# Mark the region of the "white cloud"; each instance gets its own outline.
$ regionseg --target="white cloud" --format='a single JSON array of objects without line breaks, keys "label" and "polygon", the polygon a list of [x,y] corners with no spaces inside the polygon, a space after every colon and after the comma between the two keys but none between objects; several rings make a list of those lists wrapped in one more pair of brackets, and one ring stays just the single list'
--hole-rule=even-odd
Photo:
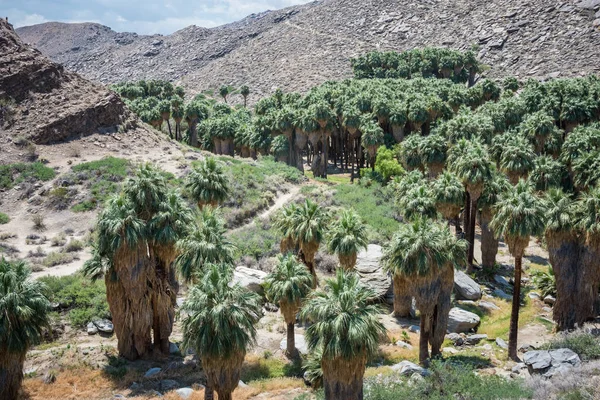
[{"label": "white cloud", "polygon": [[25,14],[18,17],[14,21],[11,17],[9,20],[15,27],[19,27],[43,23],[49,21],[45,17],[39,14]]}]

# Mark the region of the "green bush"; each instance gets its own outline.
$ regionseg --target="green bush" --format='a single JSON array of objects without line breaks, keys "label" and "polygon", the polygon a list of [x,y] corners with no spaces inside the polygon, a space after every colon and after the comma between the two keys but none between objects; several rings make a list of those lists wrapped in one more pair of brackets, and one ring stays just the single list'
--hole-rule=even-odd
[{"label": "green bush", "polygon": [[243,228],[230,234],[229,238],[236,248],[235,253],[236,260],[240,260],[243,256],[249,256],[257,260],[261,258],[275,255],[279,250],[278,244],[280,239],[278,233],[268,224],[264,225],[257,222],[256,223]]},{"label": "green bush", "polygon": [[4,165],[0,165],[0,189],[10,189],[15,185],[27,181],[47,181],[53,179],[56,174],[54,170],[46,166],[40,162],[35,162],[31,163],[17,163]]},{"label": "green bush", "polygon": [[6,214],[0,212],[0,224],[8,224],[6,223],[10,222],[10,217]]},{"label": "green bush", "polygon": [[382,145],[377,152],[377,156],[375,166],[375,171],[379,173],[383,177],[383,181],[387,182],[394,176],[399,176],[405,173],[403,168],[395,157],[395,153],[393,150],[389,149]]},{"label": "green bush", "polygon": [[82,212],[94,210],[98,205],[102,203],[111,195],[120,191],[120,182],[124,180],[130,170],[130,164],[128,160],[112,157],[107,157],[100,160],[79,164],[72,167],[72,171],[76,174],[73,178],[77,181],[89,181],[88,186],[91,197],[72,206],[71,210],[75,212]]},{"label": "green bush", "polygon": [[555,277],[553,271],[549,266],[548,271],[532,270],[531,274],[532,276],[532,282],[535,288],[541,292],[542,297],[551,296],[556,297],[556,286]]},{"label": "green bush", "polygon": [[61,277],[44,277],[39,279],[47,285],[47,296],[51,302],[59,303],[64,308],[68,310],[68,316],[70,321],[74,326],[83,327],[95,318],[110,318],[110,314],[106,297],[106,291],[104,281],[99,281],[93,282],[79,275],[73,275]]},{"label": "green bush", "polygon": [[567,348],[575,351],[583,360],[600,359],[600,338],[584,331],[576,331],[569,333],[562,333],[554,337],[547,346],[552,349]]},{"label": "green bush", "polygon": [[124,159],[112,157],[108,157],[95,161],[78,164],[72,167],[72,171],[77,172],[91,172],[97,175],[119,177],[126,178],[129,168],[129,161]]},{"label": "green bush", "polygon": [[43,265],[47,267],[51,267],[64,264],[67,264],[71,262],[75,259],[73,255],[67,253],[61,252],[51,252],[46,256],[42,262]]}]

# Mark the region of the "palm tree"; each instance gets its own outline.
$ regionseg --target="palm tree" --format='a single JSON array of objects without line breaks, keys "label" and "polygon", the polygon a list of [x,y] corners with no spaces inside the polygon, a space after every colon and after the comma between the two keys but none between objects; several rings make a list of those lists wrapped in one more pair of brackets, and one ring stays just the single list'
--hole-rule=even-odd
[{"label": "palm tree", "polygon": [[170,122],[171,112],[171,104],[168,100],[164,100],[159,103],[158,108],[161,115],[162,120],[167,122],[169,133],[169,137],[173,139]]},{"label": "palm tree", "polygon": [[368,244],[368,237],[367,227],[362,221],[359,215],[354,210],[342,210],[340,218],[333,223],[328,233],[328,248],[331,253],[337,254],[341,267],[347,270],[352,270],[356,264],[357,254],[361,249],[366,249]]},{"label": "palm tree", "polygon": [[118,341],[119,352],[124,358],[135,359],[144,356],[154,349],[168,354],[169,348],[168,339],[172,330],[175,313],[176,298],[179,288],[173,263],[177,255],[176,242],[187,233],[193,220],[191,211],[177,192],[168,190],[164,176],[149,164],[140,167],[135,176],[126,181],[122,193],[111,198],[98,217],[97,230],[98,236],[93,258],[84,265],[84,273],[93,279],[105,277],[107,297]]},{"label": "palm tree", "polygon": [[274,303],[278,303],[287,326],[287,347],[286,352],[288,356],[295,357],[297,353],[295,346],[295,339],[294,328],[296,320],[296,315],[304,300],[311,290],[312,284],[312,276],[303,264],[299,262],[294,255],[289,253],[285,255],[279,255],[277,264],[274,270],[267,277],[265,281],[265,286],[267,298]]},{"label": "palm tree", "polygon": [[494,171],[492,175],[492,179],[485,182],[483,191],[478,203],[480,210],[481,240],[481,247],[482,257],[481,264],[484,269],[491,270],[494,268],[499,245],[499,240],[494,233],[490,226],[490,223],[493,217],[495,209],[494,208],[498,200],[499,195],[508,189],[510,183],[505,175]]},{"label": "palm tree", "polygon": [[522,258],[525,250],[529,243],[530,237],[543,234],[545,226],[545,208],[542,200],[536,196],[530,184],[520,179],[516,186],[509,188],[506,192],[501,194],[495,208],[496,212],[490,224],[497,237],[503,237],[509,248],[510,253],[515,259],[515,274],[509,337],[509,357],[514,360],[518,360],[517,351],[518,320],[519,316]]},{"label": "palm tree", "polygon": [[207,379],[205,398],[211,398],[213,390],[217,392],[219,400],[232,400],[232,393],[239,384],[242,364],[249,346],[255,342],[256,334],[255,326],[262,314],[259,296],[236,284],[230,285],[233,274],[232,268],[228,265],[206,265],[206,272],[196,286],[192,287],[187,298],[181,308],[181,312],[186,316],[183,322],[184,348],[192,348],[199,354]]},{"label": "palm tree", "polygon": [[448,171],[445,171],[440,174],[433,183],[433,192],[435,200],[435,205],[437,209],[448,222],[449,223],[452,221],[457,219],[464,201],[465,191],[464,187],[456,175]]},{"label": "palm tree", "polygon": [[227,103],[227,96],[229,95],[230,91],[228,86],[226,85],[222,85],[219,89],[219,93],[224,100],[225,103]]},{"label": "palm tree", "polygon": [[192,147],[198,147],[198,140],[197,127],[198,123],[204,119],[208,116],[208,108],[203,102],[194,100],[187,104],[185,110],[185,115],[189,125],[189,130],[190,134],[189,143]]},{"label": "palm tree", "polygon": [[190,172],[186,179],[185,186],[190,192],[192,197],[197,203],[200,209],[207,205],[215,206],[221,203],[227,199],[230,193],[228,178],[220,164],[213,157],[207,157],[205,160],[201,161],[199,165]]},{"label": "palm tree", "polygon": [[469,227],[465,227],[469,244],[467,263],[468,263],[467,271],[472,271],[473,267],[475,230],[475,226],[477,209],[477,202],[482,193],[485,182],[491,179],[492,167],[487,150],[483,145],[477,142],[469,142],[466,146],[463,144],[459,145],[464,149],[461,155],[453,155],[450,169],[463,181],[468,193],[468,201],[465,205],[465,212],[468,216]]},{"label": "palm tree", "polygon": [[216,210],[212,208],[206,208],[201,211],[196,224],[189,234],[177,242],[178,257],[175,260],[175,264],[181,276],[185,282],[193,282],[197,277],[205,265],[214,264],[232,264],[234,261],[234,245],[229,241],[225,235],[226,231],[223,221]]},{"label": "palm tree", "polygon": [[421,217],[425,217],[435,219],[437,215],[436,203],[434,195],[431,189],[425,185],[418,185],[409,189],[404,196],[400,197],[398,203],[400,209],[405,220],[408,221]]},{"label": "palm tree", "polygon": [[508,176],[510,181],[513,185],[517,183],[519,179],[526,178],[528,174],[534,167],[535,154],[533,150],[533,147],[526,138],[518,134],[510,135],[508,139],[504,142],[500,159],[500,167]]},{"label": "palm tree", "polygon": [[248,86],[247,85],[243,85],[240,89],[240,93],[243,97],[244,101],[244,107],[247,107],[247,98],[249,95],[250,94],[250,90]]},{"label": "palm tree", "polygon": [[[450,308],[450,298],[454,282],[454,267],[459,264],[464,258],[467,243],[463,240],[458,240],[450,231],[446,224],[441,224],[425,218],[420,218],[408,224],[402,224],[384,251],[382,259],[384,267],[394,278],[394,298],[397,294],[402,298],[414,296],[421,315],[420,340],[420,362],[425,365],[429,358],[429,343],[432,348],[432,355],[439,355],[447,325]],[[410,283],[402,288],[408,291],[403,293],[398,291],[396,287],[396,282],[399,277]],[[393,303],[396,312],[396,298]]]},{"label": "palm tree", "polygon": [[280,244],[280,251],[283,255],[291,251],[297,250],[298,245],[294,238],[292,227],[293,218],[298,211],[297,205],[293,203],[288,206],[283,208],[280,213],[278,213],[274,219],[274,226],[282,236]]},{"label": "palm tree", "polygon": [[534,167],[529,176],[529,180],[534,184],[536,190],[541,191],[546,191],[553,187],[558,188],[560,187],[567,174],[566,168],[562,163],[547,155],[540,155],[534,161]]},{"label": "palm tree", "polygon": [[328,219],[328,213],[318,204],[308,199],[302,205],[297,208],[291,219],[290,231],[295,242],[300,246],[301,258],[313,276],[313,288],[317,286],[317,277],[314,263],[314,259],[320,245],[323,242],[325,234],[325,226]]},{"label": "palm tree", "polygon": [[592,190],[581,195],[577,203],[577,228],[583,233],[583,253],[581,256],[581,267],[583,267],[585,276],[584,296],[581,298],[588,298],[588,304],[594,304],[593,314],[589,316],[594,317],[599,314],[596,301],[600,286],[600,274],[598,271],[598,261],[600,258],[600,187],[597,187]]},{"label": "palm tree", "polygon": [[311,352],[322,351],[322,359],[321,363],[326,399],[363,399],[363,377],[367,361],[377,352],[379,339],[387,332],[377,316],[381,311],[380,307],[372,303],[375,294],[372,290],[361,286],[357,274],[339,269],[334,278],[327,280],[327,289],[314,292],[307,300],[301,312],[301,318],[315,322],[306,331],[307,344]]},{"label": "palm tree", "polygon": [[0,262],[0,399],[15,400],[19,397],[23,376],[23,366],[28,348],[40,342],[43,334],[43,329],[49,325],[48,312],[50,308],[50,303],[44,295],[45,286],[41,282],[30,279],[31,272],[23,261],[10,262],[2,258]]}]

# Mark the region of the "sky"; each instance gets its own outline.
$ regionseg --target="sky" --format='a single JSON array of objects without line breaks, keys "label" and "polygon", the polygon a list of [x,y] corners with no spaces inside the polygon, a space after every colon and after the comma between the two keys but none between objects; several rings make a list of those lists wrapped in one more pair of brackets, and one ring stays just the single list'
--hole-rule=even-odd
[{"label": "sky", "polygon": [[190,25],[195,25],[209,28],[241,19],[253,13],[278,9],[298,4],[309,3],[307,0],[169,0],[162,1],[154,0],[0,0],[0,17],[6,17],[16,27],[31,25],[50,21],[71,22],[96,22],[108,26],[117,32],[135,32],[141,34],[169,34]]}]

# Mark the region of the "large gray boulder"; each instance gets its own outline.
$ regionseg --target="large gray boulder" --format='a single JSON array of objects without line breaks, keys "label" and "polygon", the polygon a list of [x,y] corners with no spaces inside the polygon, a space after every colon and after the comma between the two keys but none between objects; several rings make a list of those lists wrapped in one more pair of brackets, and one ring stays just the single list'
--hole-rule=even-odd
[{"label": "large gray boulder", "polygon": [[235,269],[232,284],[239,283],[243,287],[254,292],[262,295],[264,292],[263,284],[268,273],[259,270],[248,268],[243,266],[239,266]]},{"label": "large gray boulder", "polygon": [[457,299],[472,300],[476,301],[482,298],[482,292],[480,286],[473,279],[463,272],[455,269],[454,280],[454,290]]},{"label": "large gray boulder", "polygon": [[[295,346],[299,353],[303,355],[307,355],[308,353],[308,346],[305,339],[304,335],[300,334],[295,334]],[[280,343],[280,349],[284,352],[287,348],[287,338],[284,338]]]},{"label": "large gray boulder", "polygon": [[523,355],[523,361],[531,374],[541,374],[546,377],[551,377],[556,374],[567,372],[572,368],[581,365],[581,360],[577,354],[571,350],[566,348],[561,349],[551,350],[543,350],[529,351]]},{"label": "large gray boulder", "polygon": [[427,370],[409,361],[406,360],[394,365],[390,367],[394,372],[398,372],[402,376],[411,376],[416,373],[422,375],[427,375]]},{"label": "large gray boulder", "polygon": [[468,332],[472,330],[477,327],[480,323],[480,319],[478,315],[468,311],[455,307],[450,310],[447,330],[449,334],[450,333],[461,333]]},{"label": "large gray boulder", "polygon": [[380,260],[382,255],[382,247],[378,245],[369,244],[366,250],[361,251],[357,256],[357,262],[355,268],[359,276],[361,283],[375,291],[377,297],[389,304],[393,304],[393,297],[392,280],[384,270],[380,264]]},{"label": "large gray boulder", "polygon": [[114,327],[113,323],[109,320],[105,319],[97,319],[99,320],[94,320],[93,323],[97,328],[99,332],[103,333],[110,334],[114,332]]}]

